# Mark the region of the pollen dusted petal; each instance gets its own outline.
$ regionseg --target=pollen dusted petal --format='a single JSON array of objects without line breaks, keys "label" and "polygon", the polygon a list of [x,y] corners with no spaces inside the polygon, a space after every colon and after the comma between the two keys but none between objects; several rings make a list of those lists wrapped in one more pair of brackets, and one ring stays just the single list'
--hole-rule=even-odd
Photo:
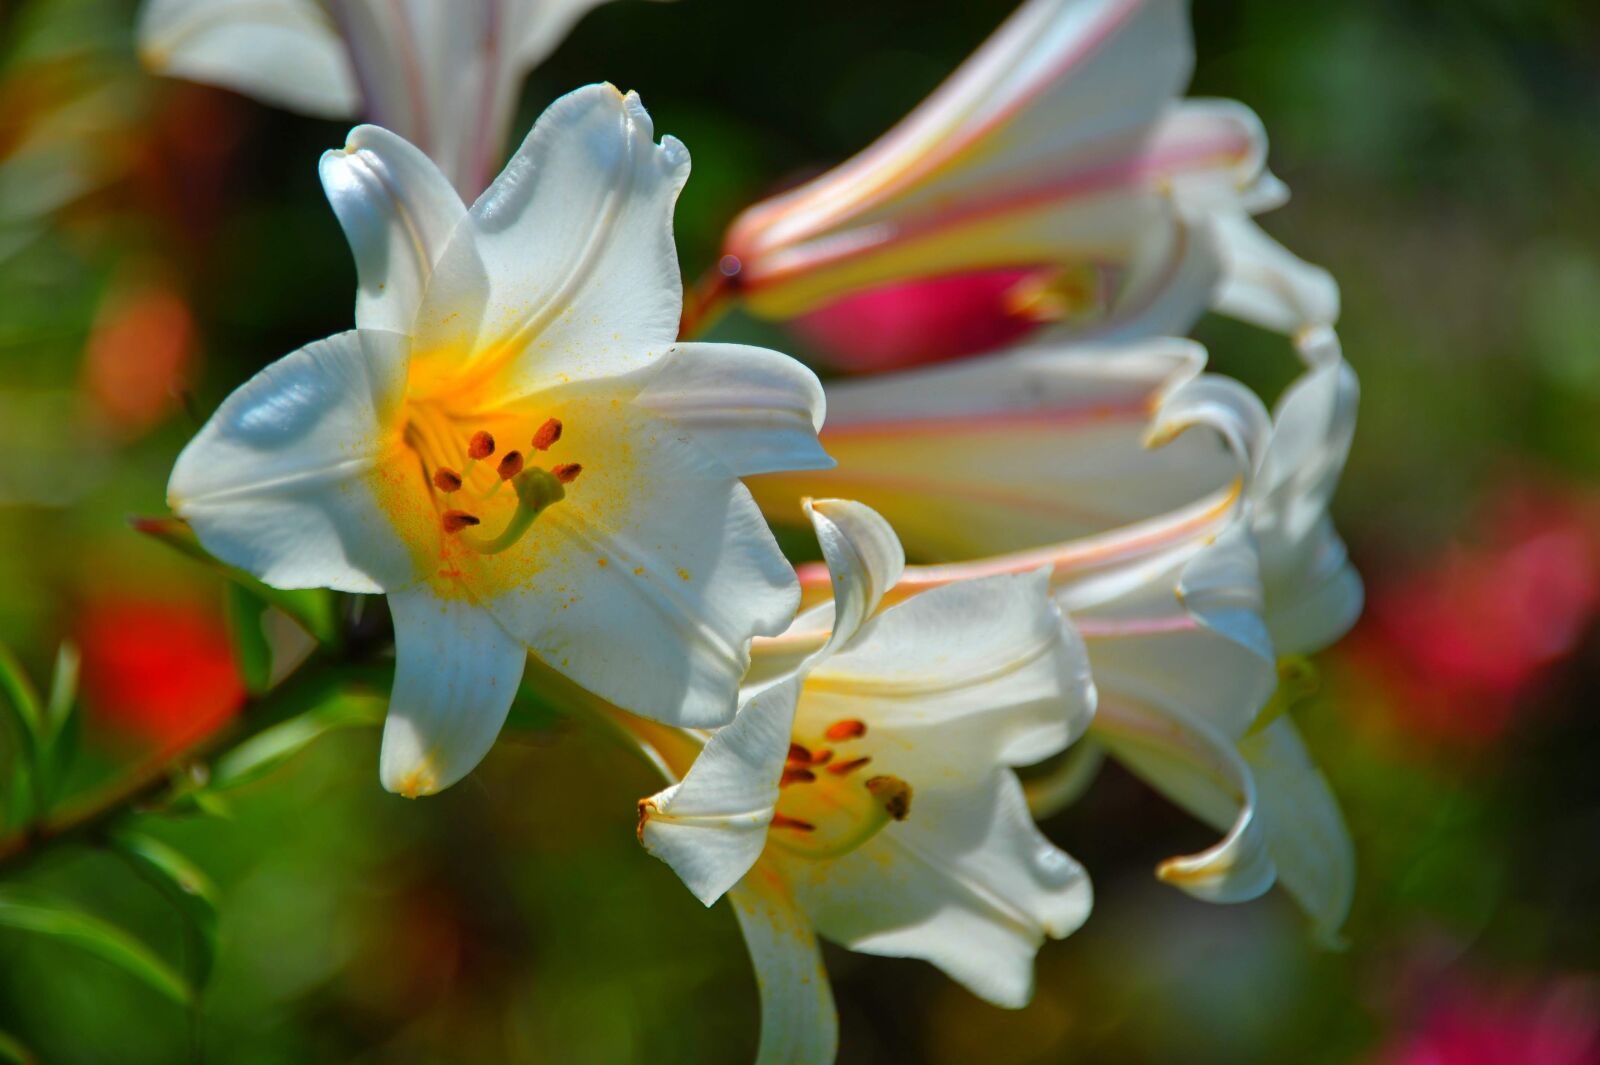
[{"label": "pollen dusted petal", "polygon": [[486,459],[495,453],[495,442],[493,436],[487,432],[481,430],[474,433],[470,439],[467,451],[469,458],[476,460]]},{"label": "pollen dusted petal", "polygon": [[867,726],[863,721],[856,719],[845,719],[832,724],[825,730],[825,736],[830,740],[837,742],[861,737],[867,732]]},{"label": "pollen dusted petal", "polygon": [[434,472],[432,478],[433,484],[441,491],[448,494],[460,490],[463,482],[461,476],[453,470],[446,467],[439,467]]},{"label": "pollen dusted petal", "polygon": [[513,450],[507,453],[501,460],[497,467],[497,473],[502,481],[510,480],[516,476],[523,470],[524,460],[521,452]]},{"label": "pollen dusted petal", "polygon": [[560,440],[562,433],[562,422],[556,418],[549,418],[538,428],[532,439],[532,446],[539,451],[547,450]]}]

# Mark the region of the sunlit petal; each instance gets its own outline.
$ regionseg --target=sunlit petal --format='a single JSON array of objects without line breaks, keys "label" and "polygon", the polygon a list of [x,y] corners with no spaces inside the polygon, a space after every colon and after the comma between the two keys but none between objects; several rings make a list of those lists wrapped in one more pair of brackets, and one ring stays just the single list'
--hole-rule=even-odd
[{"label": "sunlit petal", "polygon": [[150,68],[161,73],[227,87],[264,101],[322,117],[335,118],[355,115],[362,100],[341,39],[326,9],[314,0],[148,0],[141,11],[138,30],[141,57]]},{"label": "sunlit petal", "polygon": [[169,505],[194,527],[204,546],[218,557],[280,587],[330,587],[347,591],[374,592],[409,582],[410,565],[396,531],[381,512],[365,480],[387,445],[388,425],[400,401],[405,378],[406,338],[392,333],[353,330],[307,346],[264,369],[227,399],[179,456],[168,487]]},{"label": "sunlit petal", "polygon": [[527,651],[475,604],[465,599],[442,600],[426,587],[390,593],[388,599],[396,633],[396,672],[381,752],[380,777],[386,789],[408,797],[433,794],[451,785],[472,770],[489,750],[502,727],[523,672]]},{"label": "sunlit petal", "polygon": [[378,126],[361,126],[352,130],[343,149],[325,153],[319,167],[324,189],[355,255],[358,278],[356,321],[358,328],[380,329],[409,334],[434,265],[467,208],[439,168],[408,141]]},{"label": "sunlit petal", "polygon": [[759,865],[728,893],[751,957],[761,1004],[761,1033],[756,1065],[831,1065],[838,1044],[838,1019],[816,935],[808,919],[798,911],[779,875]]},{"label": "sunlit petal", "polygon": [[440,259],[417,320],[414,388],[425,394],[447,386],[510,398],[567,382],[623,373],[664,357],[676,338],[683,297],[671,227],[673,207],[690,170],[687,150],[673,137],[654,143],[653,124],[636,95],[625,96],[610,85],[594,85],[566,95],[545,111],[503,172],[473,206]]}]

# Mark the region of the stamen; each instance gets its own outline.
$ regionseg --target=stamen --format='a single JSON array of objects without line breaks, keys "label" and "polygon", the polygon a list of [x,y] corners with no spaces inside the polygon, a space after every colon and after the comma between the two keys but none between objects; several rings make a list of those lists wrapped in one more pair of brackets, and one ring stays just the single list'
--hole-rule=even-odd
[{"label": "stamen", "polygon": [[812,756],[810,751],[802,745],[791,742],[787,758],[788,761],[809,764],[812,760]]},{"label": "stamen", "polygon": [[537,468],[531,468],[515,476],[511,481],[518,498],[518,506],[502,532],[491,539],[464,533],[461,539],[465,545],[483,554],[495,554],[510,548],[522,538],[545,509],[564,498],[565,492],[562,484],[553,473]]},{"label": "stamen", "polygon": [[444,531],[451,534],[459,532],[464,529],[480,524],[480,519],[469,513],[459,510],[448,510],[443,513],[442,520]]},{"label": "stamen", "polygon": [[561,438],[563,426],[560,420],[556,418],[550,418],[539,427],[532,439],[532,446],[539,451],[546,451]]},{"label": "stamen", "polygon": [[867,728],[865,723],[857,719],[845,719],[832,724],[826,729],[824,734],[829,740],[840,741],[857,738],[865,735]]},{"label": "stamen", "polygon": [[469,458],[476,460],[486,459],[495,453],[495,441],[491,434],[485,431],[478,431],[470,438],[467,451]]},{"label": "stamen", "polygon": [[797,767],[784,768],[780,781],[780,787],[786,786],[797,783],[808,783],[816,781],[816,776],[810,769]]},{"label": "stamen", "polygon": [[556,466],[551,471],[555,478],[562,484],[569,484],[576,480],[582,470],[581,464],[571,463]]},{"label": "stamen", "polygon": [[513,450],[507,453],[501,460],[497,467],[497,473],[502,481],[509,481],[522,471],[524,464],[523,455],[518,451]]},{"label": "stamen", "polygon": [[842,776],[849,774],[867,764],[871,761],[870,756],[865,756],[854,759],[840,762],[828,767],[828,772],[835,775]]},{"label": "stamen", "polygon": [[868,779],[865,783],[866,788],[881,805],[891,818],[897,821],[904,821],[909,813],[912,797],[912,788],[908,783],[897,777],[885,775]]},{"label": "stamen", "polygon": [[774,813],[769,826],[776,828],[785,828],[803,832],[815,832],[815,825],[811,823],[779,813]]},{"label": "stamen", "polygon": [[463,483],[461,476],[453,470],[442,466],[434,471],[432,478],[433,484],[442,492],[448,494],[459,490]]}]

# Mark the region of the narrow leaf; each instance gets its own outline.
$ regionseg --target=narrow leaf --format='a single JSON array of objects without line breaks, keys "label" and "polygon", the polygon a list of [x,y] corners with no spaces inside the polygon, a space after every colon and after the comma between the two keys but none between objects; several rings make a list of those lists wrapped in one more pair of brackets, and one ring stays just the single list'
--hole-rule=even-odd
[{"label": "narrow leaf", "polygon": [[219,757],[212,766],[211,787],[218,790],[237,787],[265,776],[322,736],[344,728],[372,726],[382,722],[387,701],[374,695],[337,692],[326,701],[299,715],[265,730]]},{"label": "narrow leaf", "polygon": [[216,955],[219,900],[217,888],[207,875],[187,857],[164,842],[140,833],[124,830],[113,835],[112,844],[143,874],[163,890],[184,918],[192,951],[188,960],[192,985],[197,988],[203,987],[210,975]]},{"label": "narrow leaf", "polygon": [[9,648],[0,643],[0,690],[4,690],[17,722],[21,725],[23,742],[28,745],[30,755],[38,750],[43,732],[43,713],[39,696],[33,684]]},{"label": "narrow leaf", "polygon": [[134,518],[129,520],[133,528],[212,568],[262,601],[283,611],[298,622],[322,645],[332,645],[338,643],[339,631],[333,594],[323,589],[285,590],[266,585],[243,571],[221,562],[204,549],[186,522],[176,518]]},{"label": "narrow leaf", "polygon": [[68,725],[76,705],[81,657],[75,644],[65,641],[58,648],[49,699],[44,717],[47,733],[52,739],[60,735]]},{"label": "narrow leaf", "polygon": [[8,1065],[37,1065],[38,1058],[13,1036],[0,1030],[0,1061]]},{"label": "narrow leaf", "polygon": [[116,966],[181,1006],[192,1005],[193,994],[189,986],[177,972],[149,948],[126,932],[102,919],[46,899],[9,894],[0,898],[0,926],[33,933],[73,945]]},{"label": "narrow leaf", "polygon": [[236,662],[239,667],[248,692],[257,695],[264,693],[270,686],[272,671],[272,650],[263,628],[263,621],[267,603],[238,584],[230,584],[226,591],[227,616]]}]

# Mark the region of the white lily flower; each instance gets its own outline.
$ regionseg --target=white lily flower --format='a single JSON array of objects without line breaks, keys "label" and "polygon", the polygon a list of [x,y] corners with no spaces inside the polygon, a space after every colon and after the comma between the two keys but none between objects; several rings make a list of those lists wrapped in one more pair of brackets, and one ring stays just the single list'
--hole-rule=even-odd
[{"label": "white lily flower", "polygon": [[845,164],[741,214],[729,232],[724,269],[747,309],[761,316],[787,319],[879,285],[1003,268],[1039,271],[1014,293],[1018,311],[1099,338],[1184,333],[1214,302],[1228,312],[1280,330],[1336,320],[1339,290],[1325,271],[1294,258],[1257,228],[1250,216],[1283,203],[1287,190],[1265,169],[1266,139],[1260,121],[1247,107],[1230,101],[1181,99],[1194,61],[1186,0],[1028,0],[932,96],[881,138]]},{"label": "white lily flower", "polygon": [[[1260,713],[1278,684],[1276,655],[1315,651],[1343,635],[1360,611],[1361,585],[1326,512],[1354,430],[1357,385],[1329,329],[1300,338],[1308,370],[1285,394],[1271,419],[1256,398],[1236,382],[1203,373],[1204,350],[1186,341],[1164,340],[1113,350],[1039,348],[949,368],[839,385],[829,391],[833,420],[823,439],[840,465],[825,476],[758,478],[756,493],[780,517],[795,493],[818,490],[856,495],[897,521],[910,551],[955,562],[907,569],[894,598],[981,575],[1051,567],[1053,594],[1085,639],[1101,699],[1092,732],[1135,771],[1200,817],[1229,833],[1215,849],[1164,863],[1161,876],[1200,897],[1226,902],[1255,897],[1280,878],[1330,940],[1345,916],[1353,883],[1353,855],[1337,806],[1287,718],[1264,722]],[[808,591],[825,592],[826,576],[813,566],[801,574]]]},{"label": "white lily flower", "polygon": [[551,53],[579,19],[602,0],[146,0],[137,31],[145,64],[157,72],[229,88],[278,106],[323,118],[363,117],[410,140],[437,162],[463,196],[475,196],[488,182],[500,160],[522,82],[529,71]]},{"label": "white lily flower", "polygon": [[879,613],[876,606],[902,573],[903,553],[888,523],[861,504],[832,500],[808,507],[832,574],[833,601],[798,618],[789,636],[815,649],[796,668],[750,688],[732,725],[666,755],[661,765],[680,781],[640,804],[640,839],[708,905],[727,892],[752,950],[763,1002],[762,1062],[831,1062],[837,1023],[816,946],[817,934],[865,954],[925,958],[990,1002],[1018,1008],[1032,995],[1032,958],[1046,937],[1064,937],[1083,923],[1092,900],[1083,869],[1037,831],[1012,767],[1059,752],[1085,729],[1095,705],[1082,644],[1049,601],[1044,571],[951,584]]},{"label": "white lily flower", "polygon": [[780,353],[735,345],[674,343],[682,294],[670,220],[690,159],[674,137],[654,144],[651,121],[637,97],[600,84],[563,96],[541,117],[504,172],[469,210],[424,154],[391,132],[365,125],[321,162],[324,185],[357,257],[356,329],[312,344],[271,365],[232,394],[176,461],[168,499],[213,554],[276,585],[387,594],[396,629],[397,671],[380,768],[384,786],[408,796],[436,792],[480,761],[501,726],[529,654],[618,706],[678,725],[716,726],[732,715],[752,636],[782,632],[798,603],[795,581],[740,476],[829,463],[816,440],[824,399],[812,373]]}]

